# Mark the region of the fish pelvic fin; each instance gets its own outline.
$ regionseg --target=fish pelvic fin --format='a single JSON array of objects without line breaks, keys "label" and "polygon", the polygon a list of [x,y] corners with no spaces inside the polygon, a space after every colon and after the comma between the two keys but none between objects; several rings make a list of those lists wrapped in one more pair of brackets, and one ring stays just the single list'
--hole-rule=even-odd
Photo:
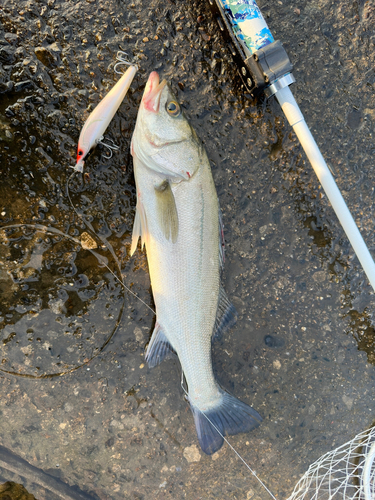
[{"label": "fish pelvic fin", "polygon": [[155,192],[157,203],[156,207],[159,224],[165,238],[173,243],[177,241],[179,223],[178,222],[178,215],[175,200],[169,180],[164,180],[161,184],[155,187]]},{"label": "fish pelvic fin", "polygon": [[147,347],[145,358],[148,364],[149,368],[153,368],[162,362],[168,355],[175,354],[174,350],[164,333],[160,325],[157,322],[153,332],[149,343]]},{"label": "fish pelvic fin", "polygon": [[230,301],[222,285],[221,284],[219,292],[218,305],[213,333],[212,337],[212,341],[215,341],[221,339],[224,332],[230,329],[236,323],[237,319],[237,312],[236,310]]},{"label": "fish pelvic fin", "polygon": [[243,432],[248,432],[260,425],[262,418],[253,408],[222,390],[222,397],[216,406],[205,411],[201,411],[191,403],[190,404],[194,419],[199,443],[204,453],[210,455],[216,452],[222,447],[224,440],[223,436],[228,435],[234,435]]},{"label": "fish pelvic fin", "polygon": [[147,220],[144,208],[141,202],[137,202],[136,211],[133,227],[131,247],[130,254],[132,256],[136,250],[139,238],[141,237],[141,244],[143,249],[148,231],[147,224]]}]

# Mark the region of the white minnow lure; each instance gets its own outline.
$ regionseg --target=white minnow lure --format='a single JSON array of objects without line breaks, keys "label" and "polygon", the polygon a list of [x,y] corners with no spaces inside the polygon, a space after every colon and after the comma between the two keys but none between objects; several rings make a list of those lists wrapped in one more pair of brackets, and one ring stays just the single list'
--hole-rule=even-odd
[{"label": "white minnow lure", "polygon": [[90,150],[98,144],[102,139],[103,135],[109,124],[124,98],[131,84],[138,69],[137,65],[133,65],[122,60],[119,62],[130,65],[127,70],[106,96],[102,99],[89,116],[86,121],[83,127],[79,138],[77,152],[77,162],[73,169],[83,173],[84,160]]}]

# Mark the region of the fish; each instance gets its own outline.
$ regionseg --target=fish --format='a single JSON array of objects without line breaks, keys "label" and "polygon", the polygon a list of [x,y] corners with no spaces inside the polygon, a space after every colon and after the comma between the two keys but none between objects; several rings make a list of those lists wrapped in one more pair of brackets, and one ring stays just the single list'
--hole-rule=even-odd
[{"label": "fish", "polygon": [[188,399],[193,415],[199,443],[204,453],[210,455],[220,449],[226,436],[249,431],[259,426],[262,419],[258,412],[222,389],[215,379],[212,366],[211,353],[212,338],[218,337],[235,323],[237,314],[221,284],[221,275],[224,261],[223,230],[216,191],[207,154],[194,129],[190,124],[172,90],[165,80],[161,81],[157,72],[152,72],[147,82],[139,109],[131,143],[137,198],[130,253],[134,253],[141,237],[141,247],[145,246],[154,301],[156,308],[156,323],[144,357],[151,369],[172,353],[177,354],[188,386]]},{"label": "fish", "polygon": [[78,142],[76,165],[72,168],[77,171],[83,172],[84,165],[84,161],[90,151],[103,139],[103,135],[113,117],[123,100],[131,84],[139,67],[130,64],[127,70],[120,79],[109,92],[100,102],[91,113],[85,122],[81,131]]}]

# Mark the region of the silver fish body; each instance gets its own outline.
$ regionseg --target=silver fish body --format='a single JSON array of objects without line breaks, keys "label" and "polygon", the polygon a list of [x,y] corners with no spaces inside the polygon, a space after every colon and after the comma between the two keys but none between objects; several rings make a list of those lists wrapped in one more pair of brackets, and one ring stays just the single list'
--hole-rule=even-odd
[{"label": "silver fish body", "polygon": [[235,311],[220,284],[220,277],[223,260],[223,246],[218,201],[209,163],[205,150],[184,116],[176,99],[168,86],[163,82],[159,83],[158,75],[154,72],[150,76],[141,104],[132,141],[132,150],[137,191],[137,209],[133,232],[132,251],[134,252],[140,235],[146,247],[151,282],[157,317],[156,325],[145,356],[150,367],[155,366],[172,350],[177,354],[187,381],[189,400],[194,417],[199,441],[204,452],[210,454],[218,450],[223,442],[223,435],[247,431],[259,425],[261,418],[255,410],[222,390],[215,380],[211,360],[211,337],[220,333],[235,322]]}]

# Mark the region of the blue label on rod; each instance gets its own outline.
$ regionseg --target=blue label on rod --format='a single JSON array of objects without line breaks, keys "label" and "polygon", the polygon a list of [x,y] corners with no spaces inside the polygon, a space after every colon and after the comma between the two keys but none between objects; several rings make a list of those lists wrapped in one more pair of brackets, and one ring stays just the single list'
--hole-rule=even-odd
[{"label": "blue label on rod", "polygon": [[233,28],[233,31],[239,42],[244,46],[252,53],[266,45],[267,45],[275,41],[263,17],[259,8],[254,0],[221,0],[223,8],[231,23]]}]

